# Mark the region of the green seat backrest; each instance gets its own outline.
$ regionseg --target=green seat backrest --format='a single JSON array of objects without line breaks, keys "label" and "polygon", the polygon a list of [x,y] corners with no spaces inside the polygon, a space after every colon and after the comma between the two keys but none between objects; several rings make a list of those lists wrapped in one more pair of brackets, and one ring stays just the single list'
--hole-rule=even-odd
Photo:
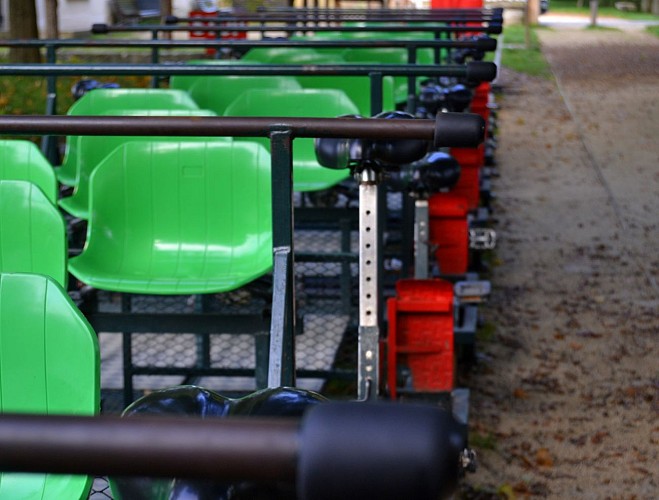
[{"label": "green seat backrest", "polygon": [[[361,115],[366,116],[371,116],[370,89],[370,78],[367,76],[301,76],[296,78],[303,88],[320,89],[335,89],[342,90],[356,105]],[[389,76],[382,79],[382,110],[389,111],[395,109],[394,92],[394,78]]]},{"label": "green seat backrest", "polygon": [[57,180],[52,166],[33,142],[24,140],[0,140],[0,180],[25,180],[36,184],[53,204],[57,202]]},{"label": "green seat backrest", "polygon": [[[119,89],[95,89],[85,94],[69,108],[67,115],[83,116],[107,114],[112,110],[149,109],[182,110],[195,110],[199,108],[186,91],[171,89]],[[56,170],[58,180],[65,185],[73,186],[75,183],[77,167],[77,148],[78,136],[71,136],[67,138],[65,152],[61,167]]]},{"label": "green seat backrest", "polygon": [[252,62],[259,63],[273,64],[273,59],[278,59],[279,63],[283,63],[287,58],[292,57],[296,54],[317,54],[316,50],[309,48],[281,47],[258,47],[254,48],[251,48],[240,60],[251,65]]},{"label": "green seat backrest", "polygon": [[[78,141],[78,164],[75,187],[72,195],[59,200],[60,206],[70,214],[78,218],[87,219],[89,215],[89,179],[94,169],[112,150],[124,143],[132,141],[153,141],[176,142],[181,141],[179,137],[110,136],[79,136]],[[214,112],[207,110],[135,110],[126,110],[110,111],[109,114],[124,116],[217,116]],[[224,137],[201,137],[188,139],[192,141],[227,141],[231,139]]]},{"label": "green seat backrest", "polygon": [[335,65],[346,64],[346,61],[342,57],[338,51],[334,52],[316,51],[298,51],[287,54],[275,55],[270,62],[270,64],[275,64],[308,65]]},{"label": "green seat backrest", "polygon": [[[390,64],[403,65],[408,64],[408,56],[406,48],[390,47],[392,48],[350,48],[345,50],[342,55],[345,60],[351,63],[376,64]],[[407,77],[401,76],[394,76],[394,91],[396,103],[402,103],[407,101]],[[432,64],[434,60],[431,49],[422,49],[417,52],[417,59],[416,64],[420,65],[427,64]],[[417,91],[419,84],[420,78],[417,78]]]},{"label": "green seat backrest", "polygon": [[228,105],[232,102],[242,93],[248,90],[257,88],[268,89],[281,89],[292,90],[302,88],[293,76],[252,76],[222,75],[201,77],[193,84],[189,90],[190,95],[201,108],[212,110],[219,115],[224,114]]},{"label": "green seat backrest", "polygon": [[[62,414],[92,416],[99,412],[100,399],[99,352],[96,336],[91,327],[69,298],[64,289],[48,277],[30,274],[0,274],[0,413]],[[0,473],[0,498],[7,499],[54,500],[87,498],[92,482],[91,477],[50,474]]]},{"label": "green seat backrest", "polygon": [[[242,93],[227,109],[225,115],[230,116],[316,117],[327,118],[350,114],[359,114],[359,109],[341,90],[328,89],[274,90],[256,89]],[[324,168],[317,161],[314,148],[314,139],[308,138],[295,139],[293,146],[293,158],[294,190],[299,191],[310,191],[326,189],[348,177],[349,169],[336,170]],[[256,139],[269,147],[269,142],[266,138]]]},{"label": "green seat backrest", "polygon": [[[199,79],[205,77],[201,75],[171,75],[169,82],[169,88],[188,91],[193,84]],[[204,59],[202,60],[191,60],[186,62],[186,64],[201,65],[222,65],[220,66],[243,65],[247,63],[241,60],[227,59],[212,59],[208,60]],[[248,64],[258,64],[258,61],[249,61]]]},{"label": "green seat backrest", "polygon": [[13,180],[0,180],[0,272],[20,272],[35,273],[50,276],[63,286],[67,284],[67,272],[66,267],[67,249],[65,223],[55,206],[36,185],[27,181]]},{"label": "green seat backrest", "polygon": [[274,47],[270,48],[252,48],[241,60],[246,63],[285,64],[341,64],[345,62],[341,56],[339,51],[333,51],[330,49],[322,49],[318,50],[309,48],[281,47]]},{"label": "green seat backrest", "polygon": [[264,147],[254,142],[132,142],[121,145],[102,161],[90,178],[90,216],[86,246],[80,255],[70,260],[69,270],[81,281],[99,289],[123,292],[158,294],[214,293],[235,289],[268,272],[272,265],[272,226],[270,156]]}]

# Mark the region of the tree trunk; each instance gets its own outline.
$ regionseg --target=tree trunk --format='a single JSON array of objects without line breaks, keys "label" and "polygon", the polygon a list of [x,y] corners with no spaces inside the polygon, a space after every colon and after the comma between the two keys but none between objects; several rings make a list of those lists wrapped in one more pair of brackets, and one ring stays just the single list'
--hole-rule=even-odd
[{"label": "tree trunk", "polygon": [[[38,34],[35,0],[9,0],[8,9],[9,12],[10,38],[15,39],[38,39]],[[36,63],[41,62],[41,56],[38,48],[10,48],[9,55],[9,61],[13,63]]]},{"label": "tree trunk", "polygon": [[597,0],[590,0],[590,26],[594,27],[597,26],[597,19],[598,15],[599,1]]},{"label": "tree trunk", "polygon": [[659,15],[659,0],[652,0],[652,4],[651,13],[655,15]]},{"label": "tree trunk", "polygon": [[59,38],[58,4],[58,0],[45,0],[45,33],[44,35],[46,39],[55,39]]}]

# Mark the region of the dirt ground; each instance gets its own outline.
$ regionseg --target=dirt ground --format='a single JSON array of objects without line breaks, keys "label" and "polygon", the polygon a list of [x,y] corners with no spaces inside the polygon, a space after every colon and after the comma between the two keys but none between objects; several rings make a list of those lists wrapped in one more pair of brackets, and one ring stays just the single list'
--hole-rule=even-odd
[{"label": "dirt ground", "polygon": [[494,182],[497,199],[494,215],[500,243],[492,272],[493,294],[484,314],[488,326],[479,344],[480,360],[464,382],[472,389],[472,443],[479,456],[479,470],[466,478],[465,498],[522,498],[529,496],[556,498],[659,498],[659,252],[659,40],[641,32],[566,30],[541,30],[542,47],[557,80],[546,81],[503,70],[499,82],[501,86],[497,159],[500,176]]}]

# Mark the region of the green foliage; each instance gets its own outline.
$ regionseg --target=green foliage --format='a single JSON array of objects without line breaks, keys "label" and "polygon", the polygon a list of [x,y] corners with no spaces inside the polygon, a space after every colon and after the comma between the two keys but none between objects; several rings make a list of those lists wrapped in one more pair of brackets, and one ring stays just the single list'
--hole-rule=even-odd
[{"label": "green foliage", "polygon": [[[0,114],[9,115],[36,115],[45,114],[46,107],[47,82],[45,77],[10,76],[0,77]],[[72,85],[84,77],[61,77],[57,79],[57,94],[58,98],[57,109],[57,114],[65,114],[73,102],[73,98],[70,91]],[[132,88],[147,87],[150,81],[149,77],[131,77],[127,76],[117,77],[100,77],[103,82],[114,82],[123,87]]]},{"label": "green foliage", "polygon": [[[617,0],[599,0],[598,16],[613,17],[634,20],[658,20],[659,16],[648,13],[638,12],[626,12],[616,9],[613,4]],[[549,12],[553,14],[557,14],[561,13],[575,15],[590,16],[590,11],[589,2],[584,0],[583,7],[577,7],[577,0],[551,0]],[[638,6],[641,2],[635,2]]]}]

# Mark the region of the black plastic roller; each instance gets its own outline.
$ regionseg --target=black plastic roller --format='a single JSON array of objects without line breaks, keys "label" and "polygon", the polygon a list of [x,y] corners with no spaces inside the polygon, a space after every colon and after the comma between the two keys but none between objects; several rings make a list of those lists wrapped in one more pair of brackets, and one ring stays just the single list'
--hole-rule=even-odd
[{"label": "black plastic roller", "polygon": [[[327,168],[334,169],[344,169],[349,167],[352,160],[356,161],[361,160],[362,154],[361,142],[359,139],[327,138],[316,138],[314,141],[314,150],[319,164]],[[365,118],[360,115],[343,115],[338,118]]]},{"label": "black plastic roller", "polygon": [[412,499],[419,500],[435,500],[449,495],[456,486],[459,470],[459,454],[465,446],[458,427],[449,413],[432,406],[389,403],[347,403],[343,404],[320,405],[309,409],[303,420],[300,433],[297,488],[299,500],[362,500],[367,499],[390,500]]},{"label": "black plastic roller", "polygon": [[466,79],[471,82],[491,82],[497,77],[497,67],[493,62],[473,61],[466,64]]},{"label": "black plastic roller", "polygon": [[109,31],[108,25],[104,23],[96,23],[92,25],[91,32],[93,34],[107,34]]},{"label": "black plastic roller", "polygon": [[434,151],[429,153],[420,160],[406,166],[410,171],[410,181],[408,189],[421,195],[425,194],[430,195],[445,189],[451,188],[459,181],[461,170],[459,163],[450,154],[440,151]]},{"label": "black plastic roller", "polygon": [[485,121],[480,115],[468,113],[438,113],[436,118],[435,125],[434,143],[435,147],[476,147],[483,142],[485,133]]},{"label": "black plastic roller", "polygon": [[[369,144],[369,158],[383,164],[396,165],[409,163],[417,160],[423,157],[427,151],[428,147],[428,142],[421,140],[405,139],[399,140],[389,140],[375,141]],[[416,119],[412,114],[399,111],[387,111],[374,116],[373,118],[380,119]]]}]

